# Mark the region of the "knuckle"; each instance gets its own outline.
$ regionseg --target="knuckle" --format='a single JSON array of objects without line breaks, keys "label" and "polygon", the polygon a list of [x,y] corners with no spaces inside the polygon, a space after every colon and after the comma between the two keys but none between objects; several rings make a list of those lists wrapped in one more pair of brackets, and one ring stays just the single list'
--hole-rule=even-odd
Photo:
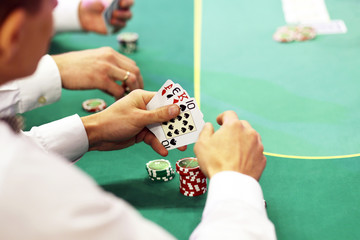
[{"label": "knuckle", "polygon": [[[135,66],[133,70],[133,73],[137,76],[141,75],[140,74],[140,70],[138,66]],[[134,63],[135,63],[135,62],[134,61]]]},{"label": "knuckle", "polygon": [[110,59],[114,56],[114,49],[110,47],[107,46],[102,48],[104,56],[107,58],[111,58]]},{"label": "knuckle", "polygon": [[132,74],[131,73],[126,81],[127,85],[133,85],[136,81],[136,77]]}]

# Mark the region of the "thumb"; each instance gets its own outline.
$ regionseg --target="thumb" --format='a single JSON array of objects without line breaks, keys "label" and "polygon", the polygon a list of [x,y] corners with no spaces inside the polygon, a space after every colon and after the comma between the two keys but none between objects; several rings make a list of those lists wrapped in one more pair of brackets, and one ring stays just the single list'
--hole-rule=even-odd
[{"label": "thumb", "polygon": [[146,125],[157,123],[165,122],[170,120],[173,118],[174,118],[180,114],[180,108],[175,104],[171,104],[173,105],[169,105],[161,107],[160,108],[148,111],[147,112],[146,120],[145,118]]}]

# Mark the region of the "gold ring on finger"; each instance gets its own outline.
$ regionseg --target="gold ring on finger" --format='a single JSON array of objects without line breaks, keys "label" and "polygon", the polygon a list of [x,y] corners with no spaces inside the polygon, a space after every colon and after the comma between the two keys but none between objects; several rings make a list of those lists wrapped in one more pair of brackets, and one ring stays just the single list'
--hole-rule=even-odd
[{"label": "gold ring on finger", "polygon": [[124,83],[128,80],[130,73],[131,72],[127,71],[125,76],[123,80]]}]

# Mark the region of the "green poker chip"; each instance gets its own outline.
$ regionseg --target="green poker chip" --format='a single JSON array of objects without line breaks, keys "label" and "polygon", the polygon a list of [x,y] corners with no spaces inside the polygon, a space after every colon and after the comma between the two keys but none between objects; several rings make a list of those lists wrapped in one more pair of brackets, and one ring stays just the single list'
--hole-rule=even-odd
[{"label": "green poker chip", "polygon": [[164,159],[159,159],[157,160],[149,161],[146,165],[146,169],[150,179],[153,181],[169,181],[173,179],[175,175],[175,173],[174,168],[173,170],[169,161]]}]

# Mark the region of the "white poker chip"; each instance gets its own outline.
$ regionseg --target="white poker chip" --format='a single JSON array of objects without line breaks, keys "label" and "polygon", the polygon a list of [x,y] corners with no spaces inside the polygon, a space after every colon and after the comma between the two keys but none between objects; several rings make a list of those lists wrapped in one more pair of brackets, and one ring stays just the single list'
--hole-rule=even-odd
[{"label": "white poker chip", "polygon": [[85,101],[82,104],[83,109],[88,112],[98,112],[103,110],[107,107],[106,102],[102,99],[89,99]]}]

